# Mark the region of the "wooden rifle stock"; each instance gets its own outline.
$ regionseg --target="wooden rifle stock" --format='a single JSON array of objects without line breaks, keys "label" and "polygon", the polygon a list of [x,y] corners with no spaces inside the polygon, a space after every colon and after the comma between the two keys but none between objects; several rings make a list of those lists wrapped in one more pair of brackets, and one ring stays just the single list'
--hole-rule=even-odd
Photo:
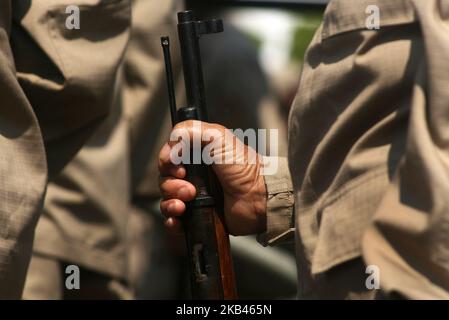
[{"label": "wooden rifle stock", "polygon": [[[192,297],[196,299],[220,300],[237,298],[229,237],[224,223],[223,196],[222,190],[217,178],[211,169],[203,164],[191,164],[185,165],[187,173],[186,179],[194,185],[197,191],[196,199],[186,204],[186,212],[182,219],[187,245],[190,273]],[[192,10],[178,13],[178,28],[188,106],[177,110],[175,97],[168,37],[162,37],[161,41],[165,57],[171,116],[173,125],[179,122],[187,120],[208,120],[200,53],[199,39],[201,35],[223,32],[223,24],[221,20],[201,21],[195,20]],[[201,152],[201,150],[193,150],[193,152]]]}]

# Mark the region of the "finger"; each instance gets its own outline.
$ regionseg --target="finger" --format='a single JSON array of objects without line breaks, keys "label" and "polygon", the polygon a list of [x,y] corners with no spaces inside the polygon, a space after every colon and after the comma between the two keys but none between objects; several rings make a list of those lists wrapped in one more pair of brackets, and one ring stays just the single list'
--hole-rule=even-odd
[{"label": "finger", "polygon": [[196,189],[192,184],[187,181],[178,179],[171,177],[160,177],[159,186],[162,196],[166,199],[178,199],[184,201],[184,202],[193,200],[196,195]]},{"label": "finger", "polygon": [[[214,124],[200,121],[196,120],[188,120],[179,123],[174,127],[168,144],[172,147],[177,144],[181,140],[185,143],[192,141],[198,141],[203,146],[207,145],[212,140],[218,140],[224,135],[226,128],[218,124]],[[209,139],[205,140],[201,139],[206,135],[206,131],[209,131]],[[184,141],[187,139],[189,141]]]},{"label": "finger", "polygon": [[176,199],[168,199],[170,200],[165,200],[161,201],[160,206],[161,211],[163,215],[167,218],[176,217],[183,215],[186,209],[185,203],[180,200]]},{"label": "finger", "polygon": [[158,163],[160,174],[164,176],[172,176],[181,179],[185,177],[186,173],[185,168],[181,165],[174,165],[172,162],[170,158],[170,154],[171,148],[170,146],[167,142],[162,148],[159,154],[159,161]]}]

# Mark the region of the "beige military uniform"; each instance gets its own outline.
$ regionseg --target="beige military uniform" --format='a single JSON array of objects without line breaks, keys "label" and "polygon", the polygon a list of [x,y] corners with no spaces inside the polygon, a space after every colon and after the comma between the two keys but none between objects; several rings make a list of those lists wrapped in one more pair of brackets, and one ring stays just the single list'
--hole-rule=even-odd
[{"label": "beige military uniform", "polygon": [[[298,93],[289,118],[289,164],[292,184],[285,165],[281,166],[280,175],[266,178],[269,195],[268,231],[260,237],[268,245],[289,237],[292,225],[296,227],[299,282],[299,297],[304,298],[361,298],[366,297],[449,298],[449,148],[448,116],[449,104],[449,0],[333,0],[327,7],[322,24],[308,50]],[[378,267],[381,291],[369,291],[365,285],[367,264]],[[367,5],[377,5],[380,10],[380,30],[366,29]],[[296,218],[290,218],[294,209]]]},{"label": "beige military uniform", "polygon": [[[34,251],[24,293],[24,299],[94,298],[123,299],[132,297],[126,283],[128,279],[128,231],[127,226],[130,215],[133,196],[145,194],[155,198],[159,196],[157,174],[157,154],[169,133],[169,113],[165,75],[160,38],[165,33],[175,39],[176,21],[176,8],[180,2],[173,0],[132,0],[132,11],[131,37],[125,55],[111,115],[62,173],[49,185],[43,215],[37,225]],[[69,292],[64,287],[64,268],[68,263],[81,266],[81,288],[90,287],[90,294],[85,290]],[[147,171],[150,188],[141,191],[139,187]],[[174,59],[175,71],[180,71],[179,59]]]},{"label": "beige military uniform", "polygon": [[[52,177],[70,160],[96,128],[109,111],[112,98],[110,93],[115,84],[116,72],[128,38],[130,15],[128,0],[111,2],[79,0],[56,0],[40,1],[6,0],[0,2],[0,68],[1,130],[0,147],[2,151],[0,159],[1,180],[0,187],[0,298],[20,298],[32,246],[34,229],[41,209],[49,172]],[[65,23],[67,5],[79,5],[84,17],[81,30],[67,30]]]}]

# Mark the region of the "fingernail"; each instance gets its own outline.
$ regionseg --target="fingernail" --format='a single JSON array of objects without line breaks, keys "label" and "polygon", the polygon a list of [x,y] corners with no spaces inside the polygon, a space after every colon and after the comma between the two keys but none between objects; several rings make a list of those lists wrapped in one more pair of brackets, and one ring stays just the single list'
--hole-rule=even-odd
[{"label": "fingernail", "polygon": [[171,226],[173,225],[173,219],[172,218],[168,218],[165,223],[166,225],[170,227]]},{"label": "fingernail", "polygon": [[168,212],[172,213],[176,211],[176,204],[174,203],[170,203],[172,204],[169,204],[167,208]]},{"label": "fingernail", "polygon": [[181,166],[177,168],[176,171],[177,176],[182,177],[185,175],[185,171],[184,167],[181,167]]},{"label": "fingernail", "polygon": [[188,188],[186,187],[181,188],[178,192],[178,197],[182,199],[184,199],[189,198],[191,194]]}]

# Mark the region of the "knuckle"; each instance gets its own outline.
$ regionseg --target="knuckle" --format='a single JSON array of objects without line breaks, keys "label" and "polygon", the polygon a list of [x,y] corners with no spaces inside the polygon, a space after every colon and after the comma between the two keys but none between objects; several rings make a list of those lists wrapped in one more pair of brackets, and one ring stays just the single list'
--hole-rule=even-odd
[{"label": "knuckle", "polygon": [[161,212],[165,215],[167,206],[166,205],[166,201],[161,201],[160,204],[160,208]]},{"label": "knuckle", "polygon": [[159,176],[158,182],[159,186],[160,187],[158,188],[162,190],[164,186],[164,182],[166,178],[162,176]]}]

